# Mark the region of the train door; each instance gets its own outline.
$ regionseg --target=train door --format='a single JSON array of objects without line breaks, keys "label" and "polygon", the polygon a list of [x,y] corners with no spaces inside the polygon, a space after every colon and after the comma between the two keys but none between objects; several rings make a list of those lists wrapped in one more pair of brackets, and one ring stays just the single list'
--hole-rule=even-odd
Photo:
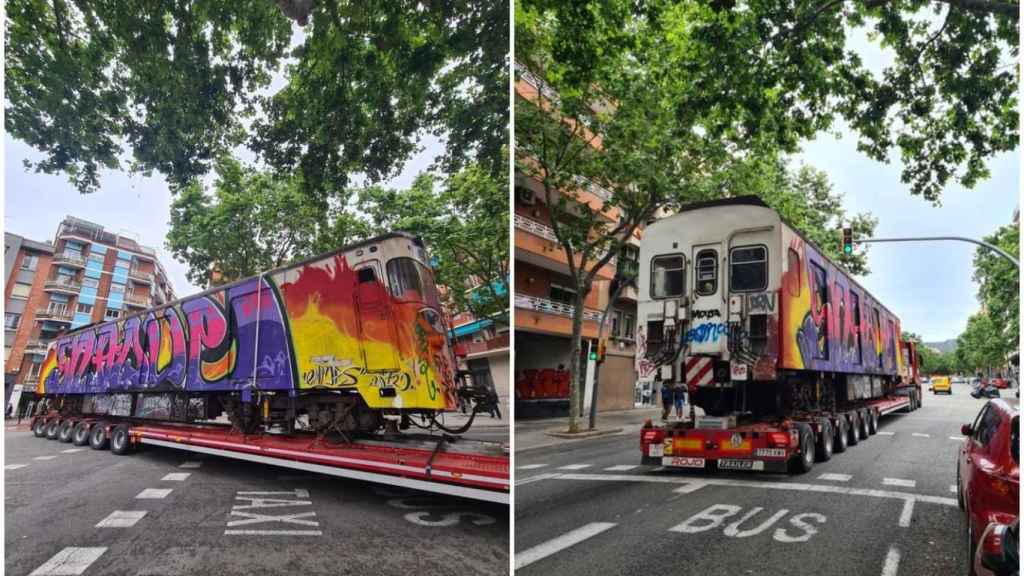
[{"label": "train door", "polygon": [[398,370],[397,343],[397,333],[394,325],[391,304],[387,289],[382,279],[381,270],[378,261],[372,260],[357,264],[355,268],[357,279],[355,299],[360,332],[360,347],[363,353],[366,371],[379,371]]},{"label": "train door", "polygon": [[710,354],[723,352],[726,334],[726,322],[724,306],[724,288],[721,281],[720,243],[697,244],[692,248],[693,280],[690,326],[686,336],[690,354]]}]

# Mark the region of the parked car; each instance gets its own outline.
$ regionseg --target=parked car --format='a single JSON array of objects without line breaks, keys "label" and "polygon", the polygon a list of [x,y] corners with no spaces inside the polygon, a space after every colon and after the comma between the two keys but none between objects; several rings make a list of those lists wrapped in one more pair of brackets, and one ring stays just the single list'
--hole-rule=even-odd
[{"label": "parked car", "polygon": [[1004,378],[993,378],[990,382],[993,387],[1000,389],[1005,389],[1009,387],[1009,381]]},{"label": "parked car", "polygon": [[982,535],[973,561],[975,574],[979,576],[1019,576],[1019,518],[1009,525],[996,522],[990,524]]},{"label": "parked car", "polygon": [[[961,429],[966,438],[958,453],[956,468],[958,503],[966,514],[968,558],[975,559],[981,536],[991,523],[1011,524],[1016,520],[1019,508],[1019,401],[1015,399],[997,399],[986,402],[972,424],[964,424]],[[968,573],[976,574],[973,561]]]},{"label": "parked car", "polygon": [[936,394],[943,393],[952,395],[952,388],[950,378],[947,376],[935,376],[931,378],[931,390]]}]

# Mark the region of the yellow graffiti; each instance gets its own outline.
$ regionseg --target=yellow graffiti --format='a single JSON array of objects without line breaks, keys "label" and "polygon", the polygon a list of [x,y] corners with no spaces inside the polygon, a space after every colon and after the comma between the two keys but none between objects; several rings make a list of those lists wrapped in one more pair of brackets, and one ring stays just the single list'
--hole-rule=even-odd
[{"label": "yellow graffiti", "polygon": [[791,259],[789,263],[790,269],[786,271],[787,278],[782,290],[786,303],[782,306],[783,318],[782,318],[784,334],[787,340],[783,349],[782,367],[793,369],[801,369],[805,368],[799,345],[798,336],[805,318],[811,312],[811,293],[806,272],[803,265],[803,247],[801,244],[797,252],[801,256],[797,262]]},{"label": "yellow graffiti", "polygon": [[216,361],[212,362],[202,361],[200,367],[203,379],[209,382],[216,381],[233,372],[237,358],[237,346],[236,341],[232,338],[231,348],[223,357]]},{"label": "yellow graffiti", "polygon": [[41,368],[39,379],[36,389],[36,393],[41,395],[46,393],[45,388],[45,383],[51,373],[57,369],[56,347],[54,346],[49,350]]},{"label": "yellow graffiti", "polygon": [[171,340],[171,334],[169,322],[165,319],[159,320],[160,332],[160,347],[157,362],[157,370],[162,371],[170,364],[173,358]]}]

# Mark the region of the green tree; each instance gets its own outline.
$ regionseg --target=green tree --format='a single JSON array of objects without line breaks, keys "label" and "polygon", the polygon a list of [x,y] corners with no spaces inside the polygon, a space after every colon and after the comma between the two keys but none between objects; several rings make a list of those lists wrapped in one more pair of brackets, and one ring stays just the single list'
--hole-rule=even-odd
[{"label": "green tree", "polygon": [[[508,10],[502,3],[455,0],[448,2],[370,2],[290,0],[128,0],[122,1],[12,0],[7,3],[6,63],[6,127],[12,135],[44,153],[44,159],[28,167],[47,173],[65,173],[82,193],[98,190],[100,170],[123,168],[163,174],[176,192],[211,170],[219,156],[244,145],[281,174],[299,173],[304,191],[323,197],[345,190],[353,173],[377,181],[396,174],[427,131],[443,136],[448,145],[438,163],[449,175],[475,160],[494,175],[502,170],[501,147],[507,143],[508,105],[507,88]],[[284,73],[286,87],[269,95],[272,78]]]},{"label": "green tree", "polygon": [[[1019,269],[1003,258],[987,249],[979,248],[974,256],[974,279],[979,285],[978,298],[998,332],[998,339],[1001,346],[1008,352],[1018,349],[1019,337]],[[1019,257],[1019,225],[1014,224],[1000,227],[994,234],[984,238],[985,241],[996,246],[1015,257]]]},{"label": "green tree", "polygon": [[982,312],[969,317],[967,329],[957,339],[957,346],[956,355],[958,363],[969,372],[973,372],[1001,367],[1007,363],[1007,354],[1011,352],[1014,348],[1008,347],[1003,328],[996,323],[989,314]]}]

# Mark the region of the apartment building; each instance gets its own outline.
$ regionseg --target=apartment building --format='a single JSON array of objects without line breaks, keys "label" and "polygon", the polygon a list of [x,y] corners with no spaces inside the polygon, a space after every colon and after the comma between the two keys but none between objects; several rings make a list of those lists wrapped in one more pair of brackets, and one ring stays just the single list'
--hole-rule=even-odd
[{"label": "apartment building", "polygon": [[48,276],[54,251],[53,246],[47,243],[31,240],[15,234],[5,232],[5,407],[13,396],[20,396],[23,383],[38,375],[46,346],[38,337],[32,338],[36,321],[36,312],[45,301],[44,280]]},{"label": "apartment building", "polygon": [[[515,176],[514,214],[515,238],[515,330],[516,354],[515,379],[523,378],[531,370],[568,370],[570,363],[574,291],[570,280],[568,260],[551,227],[551,212],[545,202],[541,183],[529,175],[518,172]],[[640,233],[638,229],[623,251],[597,271],[592,290],[586,297],[582,331],[584,340],[581,352],[581,392],[585,394],[581,406],[589,405],[589,392],[592,388],[596,365],[591,353],[597,345],[599,323],[603,312],[611,305],[603,334],[607,341],[605,360],[599,370],[597,407],[599,411],[629,408],[651,401],[653,394],[637,387],[634,367],[637,293],[632,285],[622,290],[615,303],[610,303],[614,284],[636,276]],[[613,224],[620,220],[618,208],[604,210],[604,203],[611,199],[611,192],[582,177],[577,179],[577,189],[564,191],[571,202],[585,203]],[[543,92],[552,97],[552,88],[517,65],[516,97],[534,101],[538,93]]]},{"label": "apartment building", "polygon": [[465,368],[472,372],[475,382],[491,386],[497,392],[503,416],[509,413],[506,406],[510,390],[509,376],[510,362],[510,331],[508,309],[498,317],[478,319],[466,311],[452,315],[452,334],[457,353],[462,356],[466,364]]},{"label": "apartment building", "polygon": [[[31,290],[27,287],[24,259],[5,257],[5,272],[8,276],[6,325],[17,321],[16,336],[11,341],[5,366],[5,382],[10,382],[13,393],[7,399],[8,404],[24,405],[27,398],[21,398],[16,392],[31,392],[26,388],[15,388],[36,378],[48,344],[63,332],[92,323],[116,319],[124,315],[169,302],[175,298],[172,287],[154,249],[142,245],[127,235],[106,230],[102,225],[69,216],[60,223],[52,245],[33,244],[47,247],[49,252],[39,258]],[[12,298],[26,312],[19,321],[10,317]],[[11,271],[18,271],[12,281]],[[21,247],[29,246],[23,239]]]}]

